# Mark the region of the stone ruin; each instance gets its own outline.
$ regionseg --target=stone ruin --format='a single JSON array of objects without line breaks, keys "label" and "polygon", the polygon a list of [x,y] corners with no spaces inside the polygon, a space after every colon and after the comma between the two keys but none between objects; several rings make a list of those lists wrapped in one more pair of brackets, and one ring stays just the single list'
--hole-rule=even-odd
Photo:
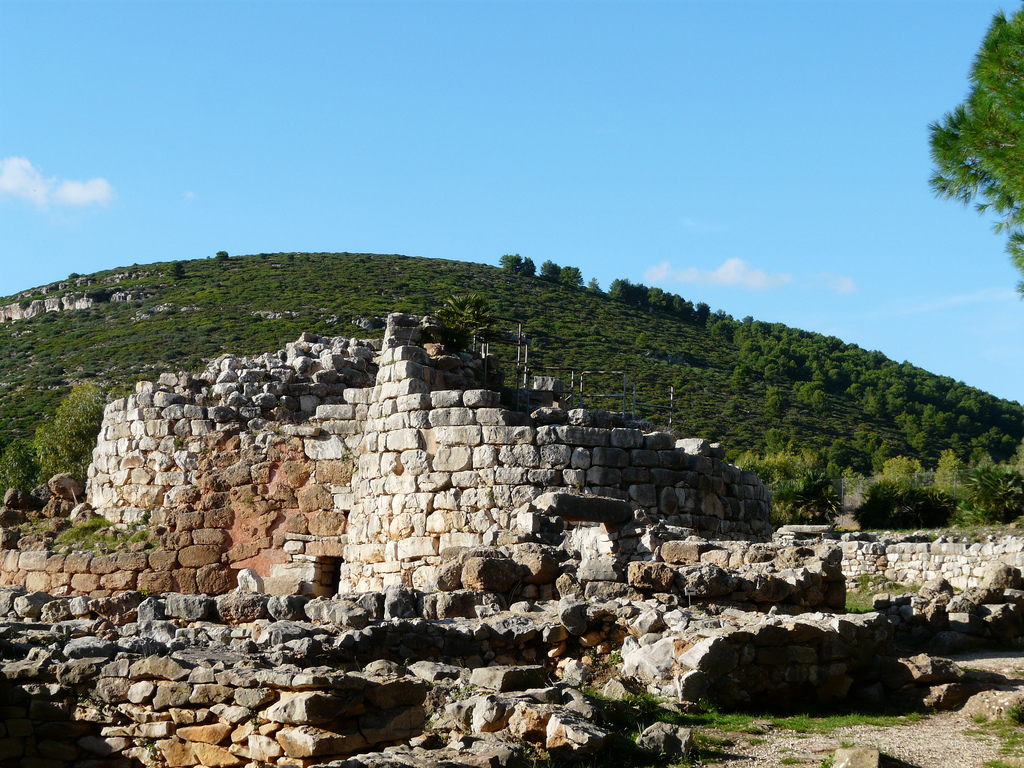
[{"label": "stone ruin", "polygon": [[[501,407],[498,391],[480,388],[481,360],[438,353],[439,345],[420,339],[434,328],[430,320],[391,314],[382,340],[363,341],[307,335],[279,352],[250,359],[221,356],[200,375],[166,375],[107,407],[89,475],[87,504],[117,525],[146,521],[160,533],[161,551],[129,559],[107,573],[97,573],[80,558],[62,565],[4,561],[4,572],[32,571],[31,589],[101,596],[113,589],[221,593],[234,589],[242,569],[258,578],[265,593],[317,596],[370,591],[402,585],[428,592],[458,588],[444,555],[465,548],[569,539],[580,558],[616,557],[621,572],[629,560],[650,558],[662,541],[696,536],[761,542],[770,540],[769,493],[757,477],[725,462],[721,446],[638,429],[612,414],[544,407],[526,415]],[[521,584],[523,598],[553,597],[553,581],[534,577]],[[501,375],[494,358],[489,361],[492,383]]]},{"label": "stone ruin", "polygon": [[[614,414],[561,409],[551,381],[530,396],[544,404],[524,414],[501,405],[499,360],[445,354],[433,319],[391,314],[382,341],[304,336],[281,351],[250,359],[223,355],[198,375],[166,374],[106,408],[83,504],[67,479],[55,481],[42,515],[82,521],[99,514],[116,527],[149,534],[115,553],[78,552],[8,524],[0,532],[0,712],[0,766],[292,766],[518,765],[527,746],[570,757],[596,755],[615,739],[586,683],[617,700],[645,691],[691,708],[707,698],[728,705],[852,697],[874,702],[894,692],[933,706],[958,704],[972,689],[961,670],[926,657],[892,658],[894,640],[956,634],[1011,640],[1024,632],[1019,573],[960,599],[940,584],[919,600],[889,595],[866,615],[845,615],[844,551],[834,542],[772,542],[769,493],[757,477],[726,462],[722,446],[629,424]],[[660,726],[641,737],[636,749],[684,754],[690,742],[686,729]],[[32,500],[10,495],[0,521],[15,522],[31,512]]]}]

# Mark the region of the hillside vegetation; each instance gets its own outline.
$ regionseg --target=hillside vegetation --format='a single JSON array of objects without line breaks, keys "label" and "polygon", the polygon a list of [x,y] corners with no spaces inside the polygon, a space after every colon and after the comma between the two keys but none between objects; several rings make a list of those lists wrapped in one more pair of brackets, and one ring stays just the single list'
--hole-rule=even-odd
[{"label": "hillside vegetation", "polygon": [[[277,349],[303,332],[362,337],[376,335],[352,324],[360,317],[378,318],[393,310],[433,314],[450,294],[477,291],[489,297],[502,327],[513,333],[520,320],[529,339],[532,366],[621,371],[628,373],[627,407],[632,410],[634,383],[639,402],[667,405],[670,385],[675,390],[673,427],[681,433],[722,441],[733,458],[745,451],[811,450],[834,469],[878,470],[889,457],[906,454],[932,466],[944,449],[951,449],[964,460],[1010,457],[1024,437],[1024,408],[971,387],[826,336],[747,318],[739,322],[721,312],[693,311],[691,304],[657,291],[650,302],[623,280],[609,293],[484,265],[390,255],[299,253],[258,255],[136,266],[98,273],[0,300],[4,304],[81,291],[105,302],[114,290],[131,292],[135,299],[0,324],[0,446],[18,437],[30,437],[45,414],[52,413],[73,382],[91,381],[116,389],[167,370],[192,370],[221,353],[253,354]],[[622,375],[588,376],[585,392],[623,392]],[[513,384],[515,347],[498,344],[491,348],[508,362],[506,384]],[[670,412],[640,408],[640,415],[666,425]],[[621,401],[589,399],[587,407],[621,408]]]}]

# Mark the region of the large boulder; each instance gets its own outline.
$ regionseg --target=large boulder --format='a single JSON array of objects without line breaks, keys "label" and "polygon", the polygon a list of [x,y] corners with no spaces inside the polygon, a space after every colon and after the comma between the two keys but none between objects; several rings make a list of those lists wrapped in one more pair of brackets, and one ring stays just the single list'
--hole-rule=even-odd
[{"label": "large boulder", "polygon": [[68,473],[63,473],[53,476],[48,482],[48,486],[53,496],[66,501],[70,501],[75,503],[84,498],[85,490],[85,485]]},{"label": "large boulder", "polygon": [[986,567],[979,580],[979,589],[1020,589],[1022,584],[1021,575],[1019,570],[1004,563],[996,562]]},{"label": "large boulder", "polygon": [[463,588],[472,590],[505,593],[521,582],[530,574],[527,568],[513,560],[508,558],[486,556],[482,557],[469,557],[464,561],[461,573],[461,581]]},{"label": "large boulder", "polygon": [[701,599],[720,597],[730,594],[735,590],[738,581],[736,576],[716,565],[710,564],[701,564],[703,565],[688,568],[678,571],[677,579],[682,593]]}]

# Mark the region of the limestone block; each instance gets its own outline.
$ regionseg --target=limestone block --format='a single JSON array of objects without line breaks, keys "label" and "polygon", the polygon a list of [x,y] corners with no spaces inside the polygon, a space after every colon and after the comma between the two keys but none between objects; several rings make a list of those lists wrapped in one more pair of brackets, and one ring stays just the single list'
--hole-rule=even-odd
[{"label": "limestone block", "polygon": [[438,427],[434,429],[434,437],[439,446],[450,446],[459,445],[472,447],[479,445],[482,441],[482,435],[481,426],[450,426]]},{"label": "limestone block", "polygon": [[18,561],[18,569],[24,571],[45,571],[48,557],[48,552],[44,550],[36,550],[38,551],[21,552]]},{"label": "limestone block", "polygon": [[451,474],[452,485],[458,488],[473,488],[478,487],[484,484],[483,475],[484,472],[490,472],[490,470],[470,470]]},{"label": "limestone block", "polygon": [[514,426],[517,421],[516,415],[510,411],[502,408],[481,408],[475,411],[477,423],[482,425],[499,426]]},{"label": "limestone block", "polygon": [[466,547],[476,547],[482,545],[483,541],[483,534],[467,531],[454,531],[443,534],[439,539],[439,552],[449,548]]},{"label": "limestone block", "polygon": [[532,444],[536,435],[538,444],[541,444],[539,438],[539,430],[535,431],[532,427],[492,426],[483,426],[482,430],[483,442],[494,445],[523,445]]},{"label": "limestone block", "polygon": [[354,418],[354,406],[350,404],[324,404],[317,407],[315,413],[315,418],[322,421],[333,420],[350,420]]},{"label": "limestone block", "polygon": [[384,561],[384,544],[370,543],[368,544],[350,544],[345,547],[345,559],[350,562],[373,563],[380,563]]},{"label": "limestone block", "polygon": [[[446,490],[451,487],[451,475],[446,472],[436,472],[425,473],[417,478],[418,491],[430,493],[438,493]],[[435,455],[434,461],[436,470],[436,463],[437,459]]]},{"label": "limestone block", "polygon": [[495,467],[498,461],[498,451],[496,447],[491,445],[481,445],[473,449],[473,457],[472,466],[477,469],[487,469]]},{"label": "limestone block", "polygon": [[391,415],[384,419],[382,431],[391,432],[410,428],[410,416],[408,412],[400,412]]},{"label": "limestone block", "polygon": [[460,390],[435,390],[430,393],[431,407],[436,408],[445,408],[458,407],[463,405],[463,392]]},{"label": "limestone block", "polygon": [[418,449],[403,451],[400,457],[400,462],[405,474],[416,476],[424,474],[431,471],[431,460],[430,456],[426,451]]},{"label": "limestone block", "polygon": [[401,451],[419,449],[424,449],[426,446],[422,433],[418,430],[412,429],[405,429],[386,434],[386,446],[388,451]]},{"label": "limestone block", "polygon": [[592,452],[592,465],[614,468],[620,468],[629,466],[629,454],[625,451],[619,448],[607,447],[595,447]]},{"label": "limestone block", "polygon": [[429,415],[431,426],[437,427],[473,425],[477,424],[476,416],[474,411],[468,408],[462,407],[454,408],[437,408],[431,411]]},{"label": "limestone block", "polygon": [[468,469],[472,466],[473,451],[469,447],[463,446],[443,446],[438,448],[432,463],[433,469],[438,472],[457,472]]},{"label": "limestone block", "polygon": [[431,399],[429,394],[423,393],[408,395],[397,398],[396,405],[398,412],[425,411],[431,409]]},{"label": "limestone block", "polygon": [[394,399],[402,396],[416,394],[429,393],[429,386],[425,380],[421,379],[404,379],[404,380],[385,383],[381,385],[379,400]]},{"label": "limestone block", "polygon": [[512,467],[537,468],[540,463],[540,453],[537,447],[530,445],[506,445],[501,447],[498,456],[498,461],[507,466]]},{"label": "limestone block", "polygon": [[296,494],[299,510],[304,513],[309,513],[333,509],[333,498],[327,486],[319,484],[311,484],[298,490]]},{"label": "limestone block", "polygon": [[589,486],[618,486],[621,482],[621,472],[617,469],[598,466],[593,466],[586,472],[586,481]]},{"label": "limestone block", "polygon": [[481,408],[494,407],[499,403],[500,397],[499,393],[491,390],[479,389],[467,390],[463,393],[463,402],[467,407],[476,408]]},{"label": "limestone block", "polygon": [[528,470],[520,467],[497,467],[494,472],[495,482],[500,484],[519,485],[526,483]]},{"label": "limestone block", "polygon": [[582,488],[586,482],[586,471],[581,469],[562,469],[563,482],[570,488]]},{"label": "limestone block", "polygon": [[711,457],[711,447],[708,441],[698,438],[685,438],[673,442],[674,446],[684,451],[689,454]]},{"label": "limestone block", "polygon": [[561,485],[562,477],[562,472],[555,469],[531,469],[527,471],[527,482],[530,484],[545,487],[552,487]]},{"label": "limestone block", "polygon": [[401,360],[394,363],[392,369],[392,374],[393,380],[398,381],[404,379],[421,379],[426,380],[426,368],[421,364],[412,360]]},{"label": "limestone block", "polygon": [[623,449],[642,448],[644,436],[642,431],[637,429],[623,428],[613,428],[610,432],[610,445],[614,447]]},{"label": "limestone block", "polygon": [[645,507],[656,507],[658,503],[658,499],[654,484],[636,484],[629,486],[628,491],[630,499]]},{"label": "limestone block", "polygon": [[386,494],[408,494],[415,493],[417,489],[416,477],[408,474],[397,475],[391,474],[385,480],[384,489]]},{"label": "limestone block", "polygon": [[438,554],[438,542],[436,538],[432,537],[409,537],[397,541],[397,554],[399,560],[406,560],[419,559],[427,557],[432,557]]},{"label": "limestone block", "polygon": [[572,454],[572,448],[569,446],[555,444],[540,446],[539,453],[539,466],[542,468],[551,468],[560,469],[565,468],[569,464]]},{"label": "limestone block", "polygon": [[488,487],[470,488],[465,490],[462,494],[460,501],[460,506],[465,509],[491,509],[494,505],[492,488]]},{"label": "limestone block", "polygon": [[334,460],[346,458],[350,453],[343,439],[336,435],[326,435],[322,434],[314,437],[307,437],[303,439],[303,446],[306,456],[312,460]]}]

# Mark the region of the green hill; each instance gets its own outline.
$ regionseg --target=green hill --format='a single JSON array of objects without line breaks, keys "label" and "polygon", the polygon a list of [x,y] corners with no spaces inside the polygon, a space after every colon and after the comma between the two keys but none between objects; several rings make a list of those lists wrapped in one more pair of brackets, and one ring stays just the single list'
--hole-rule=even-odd
[{"label": "green hill", "polygon": [[[0,300],[0,306],[82,292],[98,303],[87,309],[53,312],[0,324],[0,444],[31,434],[43,415],[52,411],[72,383],[92,379],[106,386],[126,384],[169,370],[193,370],[222,352],[249,354],[278,349],[303,331],[350,336],[375,335],[353,324],[358,317],[381,317],[393,310],[432,314],[452,292],[478,291],[487,295],[511,332],[520,320],[529,338],[531,365],[567,368],[557,374],[576,381],[580,371],[627,371],[626,403],[631,412],[635,384],[638,402],[668,405],[670,386],[674,391],[674,427],[682,433],[722,441],[732,457],[747,449],[810,448],[837,466],[867,471],[900,453],[933,465],[942,449],[952,448],[965,459],[988,453],[998,460],[1010,456],[1024,437],[1024,406],[836,339],[775,324],[734,320],[723,313],[673,312],[671,302],[624,301],[596,291],[514,274],[486,265],[388,255],[318,254],[271,254],[180,262],[177,275],[168,263],[109,270]],[[586,375],[584,393],[623,393],[622,375]],[[512,385],[516,349],[495,345],[510,370],[505,383]],[[639,415],[665,425],[670,412],[640,406]],[[621,400],[590,400],[587,407],[621,408]]]}]

